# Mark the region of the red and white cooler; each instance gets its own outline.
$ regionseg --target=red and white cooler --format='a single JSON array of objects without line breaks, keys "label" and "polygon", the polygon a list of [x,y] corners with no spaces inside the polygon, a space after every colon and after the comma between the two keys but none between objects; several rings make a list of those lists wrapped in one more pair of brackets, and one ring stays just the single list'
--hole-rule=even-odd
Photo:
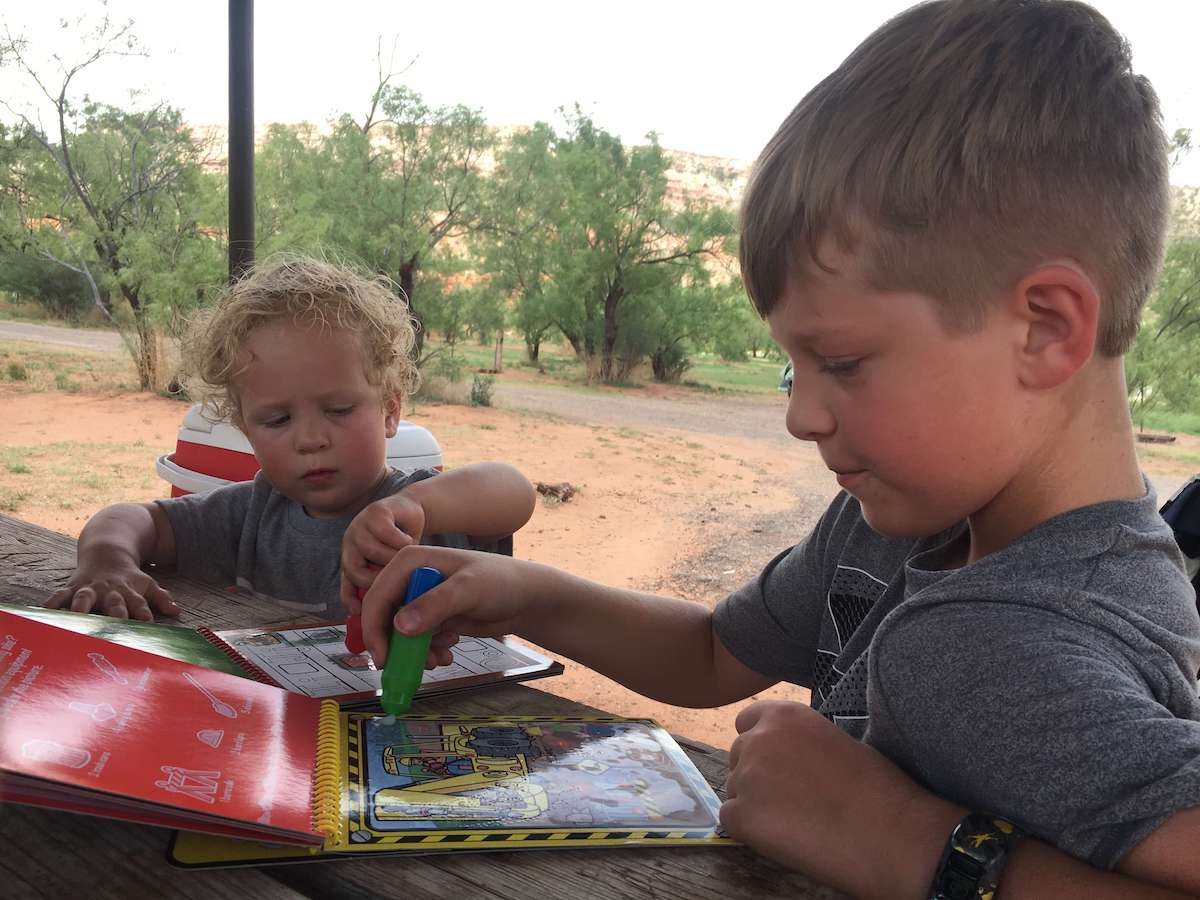
[{"label": "red and white cooler", "polygon": [[[171,497],[204,492],[231,482],[252,480],[260,468],[247,439],[241,431],[228,422],[213,423],[201,414],[201,404],[195,404],[188,410],[179,429],[175,452],[158,457],[156,468],[159,476],[171,485]],[[421,468],[442,469],[442,454],[439,444],[427,429],[406,421],[400,421],[395,435],[387,442],[387,463],[405,473]]]}]

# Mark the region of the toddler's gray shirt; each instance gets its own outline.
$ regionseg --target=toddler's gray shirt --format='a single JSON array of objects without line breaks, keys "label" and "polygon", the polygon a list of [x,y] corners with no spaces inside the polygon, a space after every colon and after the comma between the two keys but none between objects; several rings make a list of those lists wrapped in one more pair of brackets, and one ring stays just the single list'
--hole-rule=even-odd
[{"label": "toddler's gray shirt", "polygon": [[[341,540],[354,515],[335,518],[313,518],[300,505],[277,492],[260,471],[253,481],[230,484],[209,492],[156,501],[169,518],[175,534],[178,571],[184,576],[265,596],[270,600],[301,613],[334,619],[346,617],[339,596]],[[419,470],[407,475],[391,469],[370,502],[398,493],[405,486],[436,475],[432,470]],[[421,543],[469,549],[495,550],[495,544],[474,545],[463,535],[426,535]]]},{"label": "toddler's gray shirt", "polygon": [[965,523],[934,537],[915,541],[886,539],[868,527],[855,498],[839,495],[807,540],[775,558],[760,575],[718,604],[713,625],[721,641],[742,663],[763,674],[811,687],[813,706],[849,733],[873,745],[934,792],[970,808],[1009,817],[1039,837],[1100,868],[1108,868],[1176,811],[1200,805],[1200,615],[1171,532],[1158,513],[1152,488],[1141,500],[1108,502],[1069,512],[1043,523],[1004,549],[962,568],[942,569],[961,555],[969,536]]}]

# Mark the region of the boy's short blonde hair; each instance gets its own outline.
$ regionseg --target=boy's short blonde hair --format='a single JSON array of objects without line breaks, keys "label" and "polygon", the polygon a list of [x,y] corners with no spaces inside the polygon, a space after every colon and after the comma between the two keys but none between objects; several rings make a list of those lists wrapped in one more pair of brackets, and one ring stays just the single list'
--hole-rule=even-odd
[{"label": "boy's short blonde hair", "polygon": [[406,398],[416,386],[419,377],[412,357],[415,344],[415,323],[395,285],[384,276],[360,274],[346,267],[312,259],[276,257],[259,264],[251,273],[229,286],[212,306],[201,309],[191,320],[181,351],[188,392],[206,404],[207,414],[238,419],[241,409],[232,383],[243,367],[239,356],[249,334],[262,325],[280,320],[322,329],[342,329],[359,335],[363,350],[361,363],[369,383],[380,387],[381,401],[397,392]]},{"label": "boy's short blonde hair", "polygon": [[1168,210],[1168,161],[1157,98],[1149,82],[1132,71],[1128,45],[1101,14],[1083,3],[1060,0],[939,0],[911,8],[883,25],[798,104],[763,150],[743,200],[740,256],[743,278],[750,298],[763,317],[771,311],[791,276],[802,280],[826,239],[855,254],[868,283],[879,290],[912,290],[934,298],[947,331],[964,334],[982,326],[988,301],[1044,261],[1065,256],[1080,263],[1096,286],[1102,302],[1096,349],[1112,357],[1129,349],[1161,262]]}]

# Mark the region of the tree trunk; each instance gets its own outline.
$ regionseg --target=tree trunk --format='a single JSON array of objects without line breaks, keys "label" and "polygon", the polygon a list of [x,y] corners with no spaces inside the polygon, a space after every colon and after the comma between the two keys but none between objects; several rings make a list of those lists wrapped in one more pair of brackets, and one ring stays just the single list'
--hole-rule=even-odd
[{"label": "tree trunk", "polygon": [[418,359],[422,352],[425,335],[424,323],[414,304],[414,293],[415,277],[419,260],[415,253],[409,260],[400,267],[398,281],[403,294],[402,300],[406,303],[409,312],[415,321],[417,326],[416,331],[415,352]]},{"label": "tree trunk", "polygon": [[503,364],[502,354],[504,339],[504,331],[501,327],[497,333],[497,337],[495,346],[494,363],[493,369],[496,374],[502,372]]},{"label": "tree trunk", "polygon": [[618,320],[617,315],[618,307],[625,294],[625,289],[619,282],[611,286],[605,297],[604,314],[604,329],[600,367],[600,379],[607,382],[612,380],[614,375],[614,358],[618,335]]},{"label": "tree trunk", "polygon": [[[158,368],[157,334],[149,319],[147,306],[141,299],[138,290],[121,284],[120,289],[133,314],[135,330],[137,336],[136,345],[135,364],[138,372],[140,388],[146,391],[157,390]],[[114,272],[119,270],[119,265],[113,265]]]},{"label": "tree trunk", "polygon": [[582,336],[576,333],[563,329],[560,325],[560,329],[577,357],[586,361],[586,348]]},{"label": "tree trunk", "polygon": [[144,314],[135,314],[135,324],[137,335],[137,354],[135,360],[141,389],[149,391],[157,390],[158,385],[158,356],[157,335],[153,327]]}]

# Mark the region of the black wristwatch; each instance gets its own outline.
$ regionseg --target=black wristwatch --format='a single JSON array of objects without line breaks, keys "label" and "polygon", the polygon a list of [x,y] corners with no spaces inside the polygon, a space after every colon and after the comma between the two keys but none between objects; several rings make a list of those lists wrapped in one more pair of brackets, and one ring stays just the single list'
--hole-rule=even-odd
[{"label": "black wristwatch", "polygon": [[930,900],[991,900],[996,890],[1010,849],[1024,834],[1019,828],[1004,819],[980,813],[971,813],[964,817],[952,831],[942,855],[930,889]]}]

